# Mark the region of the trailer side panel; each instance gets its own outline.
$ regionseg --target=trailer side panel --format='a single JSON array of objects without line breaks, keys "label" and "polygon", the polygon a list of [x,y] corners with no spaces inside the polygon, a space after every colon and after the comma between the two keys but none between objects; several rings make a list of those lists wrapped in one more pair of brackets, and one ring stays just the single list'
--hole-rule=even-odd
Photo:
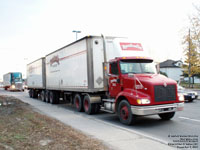
[{"label": "trailer side panel", "polygon": [[74,91],[82,89],[88,89],[88,76],[87,69],[88,71],[87,62],[87,48],[86,39],[85,39],[69,46],[63,48],[58,51],[57,51],[46,56],[46,73],[47,85],[47,89],[54,90],[66,90],[66,91],[70,90],[74,90]]},{"label": "trailer side panel", "polygon": [[46,58],[42,58],[40,59],[39,59],[27,65],[27,84],[28,88],[34,88],[41,89],[45,89],[45,75],[44,60]]}]

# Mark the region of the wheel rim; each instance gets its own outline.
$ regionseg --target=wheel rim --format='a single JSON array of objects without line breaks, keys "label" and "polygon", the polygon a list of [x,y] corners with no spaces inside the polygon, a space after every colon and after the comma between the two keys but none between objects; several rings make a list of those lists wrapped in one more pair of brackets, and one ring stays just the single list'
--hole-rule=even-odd
[{"label": "wheel rim", "polygon": [[85,99],[84,105],[85,111],[88,111],[89,105],[89,103],[87,99]]},{"label": "wheel rim", "polygon": [[127,120],[129,116],[129,115],[128,107],[127,106],[123,106],[121,109],[120,113],[121,117],[123,120]]},{"label": "wheel rim", "polygon": [[76,108],[78,109],[80,105],[79,102],[78,98],[76,98],[75,101]]}]

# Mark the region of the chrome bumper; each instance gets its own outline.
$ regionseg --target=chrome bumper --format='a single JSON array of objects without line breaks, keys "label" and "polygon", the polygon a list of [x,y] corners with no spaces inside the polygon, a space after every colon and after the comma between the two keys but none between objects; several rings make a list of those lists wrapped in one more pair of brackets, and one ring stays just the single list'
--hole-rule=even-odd
[{"label": "chrome bumper", "polygon": [[175,103],[173,104],[166,104],[162,105],[148,106],[131,106],[131,108],[132,114],[139,115],[149,115],[158,114],[172,112],[179,111],[183,110],[184,106],[184,103]]}]

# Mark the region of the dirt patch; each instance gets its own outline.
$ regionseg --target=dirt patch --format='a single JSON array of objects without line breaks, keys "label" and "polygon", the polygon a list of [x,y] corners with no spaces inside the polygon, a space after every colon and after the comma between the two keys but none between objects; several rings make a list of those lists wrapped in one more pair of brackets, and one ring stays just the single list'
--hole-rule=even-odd
[{"label": "dirt patch", "polygon": [[0,150],[13,150],[11,149],[18,150],[22,150],[20,149],[27,150],[67,150],[105,150],[110,149],[99,141],[89,136],[87,136],[80,132],[54,119],[50,118],[46,116],[33,111],[29,105],[29,104],[24,103],[17,99],[13,97],[4,96],[0,96]]}]

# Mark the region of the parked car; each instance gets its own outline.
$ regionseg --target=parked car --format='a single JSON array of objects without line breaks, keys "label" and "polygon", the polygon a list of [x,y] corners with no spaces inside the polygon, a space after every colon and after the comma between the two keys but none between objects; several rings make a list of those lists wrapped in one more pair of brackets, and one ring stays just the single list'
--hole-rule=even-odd
[{"label": "parked car", "polygon": [[186,101],[191,102],[195,99],[197,99],[198,95],[198,93],[197,92],[186,89],[183,87],[179,85],[178,86],[178,93],[180,93],[184,95],[185,102]]}]

